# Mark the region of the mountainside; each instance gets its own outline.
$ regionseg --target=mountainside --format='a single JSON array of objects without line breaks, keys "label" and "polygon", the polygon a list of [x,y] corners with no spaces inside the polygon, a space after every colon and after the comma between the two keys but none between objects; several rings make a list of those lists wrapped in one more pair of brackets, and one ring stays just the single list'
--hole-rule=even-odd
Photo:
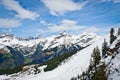
[{"label": "mountainside", "polygon": [[108,80],[119,80],[120,76],[119,77],[120,71],[120,60],[119,62],[120,58],[120,36],[117,36],[117,38],[110,46],[109,57],[111,57],[108,62],[108,65],[105,70],[108,75]]},{"label": "mountainside", "polygon": [[[97,36],[95,34],[91,33],[86,33],[79,35],[69,35],[64,31],[65,32],[61,32],[59,35],[45,38],[31,38],[31,37],[26,39],[18,38],[13,35],[7,34],[0,34],[0,56],[1,60],[0,61],[1,62],[0,65],[4,65],[0,67],[8,67],[12,66],[10,65],[12,62],[12,65],[18,65],[27,64],[42,63],[48,61],[49,59],[57,57],[66,53],[69,53],[74,51],[78,51],[87,46],[91,45],[93,43]],[[5,53],[9,54],[6,56],[10,56],[11,57],[7,58],[2,57],[7,54]],[[11,59],[11,63],[7,62],[8,60],[10,61]]]},{"label": "mountainside", "polygon": [[[36,51],[32,54],[30,54],[27,56],[23,55],[24,57],[31,58],[36,58],[33,61],[37,60],[35,61],[37,62],[33,62],[32,65],[28,65],[24,66],[23,67],[21,71],[10,75],[1,75],[0,78],[1,80],[7,79],[14,80],[12,79],[19,80],[40,80],[38,79],[45,80],[119,80],[120,76],[120,61],[119,63],[120,55],[120,37],[119,28],[114,31],[113,28],[112,28],[110,32],[110,35],[105,35],[107,36],[101,37],[97,36],[91,33],[87,34],[77,35],[67,35],[65,32],[60,34],[59,36],[55,36],[47,38],[41,40],[41,43],[35,44]],[[9,47],[6,47],[5,44],[1,44],[1,52],[4,52],[4,54],[8,54],[11,53]],[[43,64],[33,64],[36,63],[40,63],[41,57],[41,55],[43,60]],[[44,45],[40,45],[43,43],[42,40],[45,41]],[[43,55],[44,53],[44,57]]]},{"label": "mountainside", "polygon": [[[21,78],[19,77],[16,79],[20,80],[18,79],[23,80],[21,79],[26,80],[36,80],[40,79],[45,80],[57,80],[55,79],[60,80],[70,80],[73,76],[74,75],[80,74],[85,70],[88,68],[89,64],[90,56],[92,52],[92,49],[96,46],[102,43],[103,41],[103,39],[99,37],[95,37],[97,38],[93,39],[91,45],[86,48],[81,50],[82,51],[77,52],[76,54],[69,58],[65,60],[65,64],[64,62],[55,69],[51,71],[46,72],[42,72],[36,75],[33,74],[29,75],[22,73],[17,74],[25,78]],[[12,80],[12,77],[8,76],[7,75],[8,79],[10,77]],[[59,79],[58,77],[59,75]]]}]

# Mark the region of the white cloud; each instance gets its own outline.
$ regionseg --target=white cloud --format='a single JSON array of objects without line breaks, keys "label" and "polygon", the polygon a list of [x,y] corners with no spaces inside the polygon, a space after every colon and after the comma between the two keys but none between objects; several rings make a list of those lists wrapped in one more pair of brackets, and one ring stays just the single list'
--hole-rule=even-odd
[{"label": "white cloud", "polygon": [[92,27],[88,26],[84,26],[76,24],[79,22],[73,20],[65,19],[63,19],[60,24],[54,24],[50,23],[48,23],[52,25],[48,25],[47,24],[47,22],[43,20],[43,22],[40,22],[46,25],[47,27],[48,26],[48,29],[47,30],[41,29],[36,30],[41,33],[46,33],[50,32],[51,33],[65,31],[75,34],[73,33],[77,34],[75,33],[99,33],[101,29],[96,27],[90,26]]},{"label": "white cloud", "polygon": [[3,0],[3,5],[9,10],[13,10],[17,12],[17,16],[16,14],[15,16],[22,19],[29,19],[33,20],[38,17],[40,16],[36,13],[25,9],[20,5],[18,1],[14,0]]},{"label": "white cloud", "polygon": [[40,24],[41,24],[45,26],[49,26],[54,25],[54,23],[50,23],[48,22],[44,19],[40,19]]},{"label": "white cloud", "polygon": [[21,25],[21,23],[17,20],[12,19],[8,19],[0,18],[0,28],[13,28]]},{"label": "white cloud", "polygon": [[42,20],[41,18],[40,23],[45,26],[49,25],[48,22],[46,22],[43,18]]},{"label": "white cloud", "polygon": [[72,0],[41,0],[50,11],[50,13],[53,15],[57,15],[55,16],[59,15],[63,15],[65,12],[70,11],[81,10],[86,3],[87,2],[76,3]]},{"label": "white cloud", "polygon": [[86,27],[85,31],[84,29],[83,32],[88,33],[95,33],[99,31],[101,29],[99,29],[95,27],[88,27],[90,28]]},{"label": "white cloud", "polygon": [[69,20],[66,19],[62,20],[61,24],[57,25],[53,25],[48,27],[49,31],[54,32],[56,32],[65,31],[63,30],[68,31],[74,31],[82,29],[86,28],[84,27],[86,26],[81,26],[77,25],[77,22],[73,20]]},{"label": "white cloud", "polygon": [[47,30],[40,29],[36,30],[41,33],[45,33],[46,31]]}]

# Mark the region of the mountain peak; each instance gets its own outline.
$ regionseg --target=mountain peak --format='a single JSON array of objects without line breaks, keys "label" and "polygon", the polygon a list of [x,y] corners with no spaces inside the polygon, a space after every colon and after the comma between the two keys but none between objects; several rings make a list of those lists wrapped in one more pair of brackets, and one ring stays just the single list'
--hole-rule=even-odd
[{"label": "mountain peak", "polygon": [[61,33],[60,31],[60,35],[65,36],[67,35],[66,31],[62,31]]}]

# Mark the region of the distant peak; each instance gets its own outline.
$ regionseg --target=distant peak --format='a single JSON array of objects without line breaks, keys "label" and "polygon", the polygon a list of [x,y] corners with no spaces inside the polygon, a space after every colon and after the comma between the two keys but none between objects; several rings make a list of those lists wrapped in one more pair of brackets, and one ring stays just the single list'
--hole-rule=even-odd
[{"label": "distant peak", "polygon": [[65,36],[67,35],[66,31],[62,31],[61,33],[60,31],[60,35]]},{"label": "distant peak", "polygon": [[95,36],[97,34],[95,33],[89,33],[86,32],[82,34],[84,35],[88,35]]}]

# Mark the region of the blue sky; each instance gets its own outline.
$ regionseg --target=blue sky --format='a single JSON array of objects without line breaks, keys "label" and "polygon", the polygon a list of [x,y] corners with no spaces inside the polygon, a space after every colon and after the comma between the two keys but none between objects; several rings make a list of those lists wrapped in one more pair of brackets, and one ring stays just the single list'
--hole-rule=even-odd
[{"label": "blue sky", "polygon": [[107,32],[112,27],[118,27],[120,24],[120,0],[0,0],[0,33],[10,33],[20,37],[40,35],[45,36],[49,36],[57,34],[60,32],[65,30],[66,31],[71,34],[77,34],[85,32],[95,32],[98,34],[103,34]]}]

